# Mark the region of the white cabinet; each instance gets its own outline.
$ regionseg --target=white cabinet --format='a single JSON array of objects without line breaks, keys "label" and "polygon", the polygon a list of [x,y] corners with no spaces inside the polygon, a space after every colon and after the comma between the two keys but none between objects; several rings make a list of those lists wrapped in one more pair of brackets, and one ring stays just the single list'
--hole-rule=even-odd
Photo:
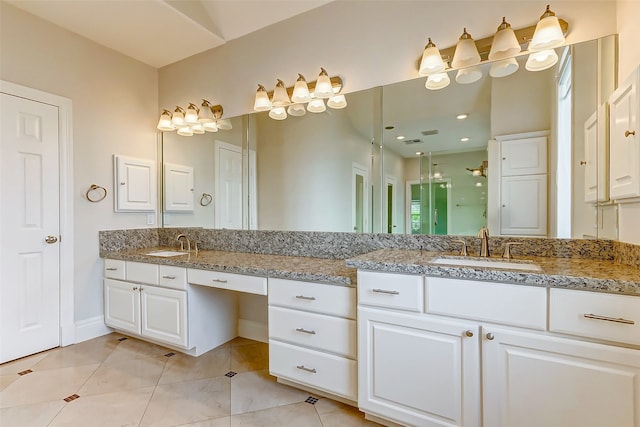
[{"label": "white cabinet", "polygon": [[[547,154],[548,135],[547,131],[520,134],[497,136],[496,143],[489,144],[490,170],[488,179],[489,193],[489,200],[488,223],[490,228],[498,229],[500,235],[547,236],[548,165]],[[500,206],[494,209],[494,205]]]},{"label": "white cabinet", "polygon": [[358,310],[358,345],[360,350],[359,373],[359,395],[358,402],[360,409],[371,415],[407,425],[426,426],[480,426],[480,381],[479,328],[475,325],[410,313],[396,312],[360,306]]},{"label": "white cabinet", "polygon": [[157,187],[156,176],[156,162],[151,160],[132,158],[118,155],[114,155],[114,169],[115,209],[116,212],[155,212],[156,208]]},{"label": "white cabinet", "polygon": [[598,427],[607,426],[626,427],[640,426],[640,351],[617,347],[494,327],[484,329],[482,352],[483,358],[483,410],[485,426],[500,427],[516,426],[521,427],[560,426]]},{"label": "white cabinet", "polygon": [[635,200],[640,196],[640,131],[638,127],[640,110],[640,94],[638,93],[640,85],[640,67],[638,67],[626,81],[616,89],[609,99],[610,109],[610,197],[620,202],[630,199]]},{"label": "white cabinet", "polygon": [[[494,427],[585,426],[639,427],[640,420],[640,297],[456,279],[425,277],[424,312],[415,312],[381,306],[360,299],[358,308],[359,384],[359,407],[369,415],[405,425],[428,426],[456,426],[481,425]],[[389,278],[397,275],[373,272],[358,272],[358,290],[371,287],[372,283],[393,285]],[[416,276],[405,275],[405,284]],[[403,291],[401,285],[393,289]]]},{"label": "white cabinet", "polygon": [[348,402],[355,402],[357,398],[357,373],[356,297],[355,288],[343,286],[270,278],[268,282],[269,324],[269,363],[270,373],[278,377],[280,381],[291,382],[309,389],[326,393]]},{"label": "white cabinet", "polygon": [[192,212],[194,209],[194,169],[189,166],[168,163],[164,163],[164,183],[163,188],[165,192],[164,197],[164,210],[167,212]]},{"label": "white cabinet", "polygon": [[229,291],[202,286],[189,286],[187,282],[187,273],[186,268],[127,261],[112,260],[106,259],[105,264],[104,295],[105,323],[116,330],[168,346],[191,355],[198,356],[236,337],[237,295]]}]

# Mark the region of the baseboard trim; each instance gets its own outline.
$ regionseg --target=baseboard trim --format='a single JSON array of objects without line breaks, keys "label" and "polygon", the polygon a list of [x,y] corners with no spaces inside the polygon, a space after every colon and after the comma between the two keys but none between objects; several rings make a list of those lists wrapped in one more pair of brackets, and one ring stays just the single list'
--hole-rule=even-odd
[{"label": "baseboard trim", "polygon": [[104,324],[104,316],[98,316],[91,318],[75,322],[75,343],[81,342],[101,336],[111,333],[113,330]]},{"label": "baseboard trim", "polygon": [[266,343],[268,343],[268,329],[267,325],[263,323],[250,320],[242,319],[238,319],[238,336],[245,338],[254,340]]}]

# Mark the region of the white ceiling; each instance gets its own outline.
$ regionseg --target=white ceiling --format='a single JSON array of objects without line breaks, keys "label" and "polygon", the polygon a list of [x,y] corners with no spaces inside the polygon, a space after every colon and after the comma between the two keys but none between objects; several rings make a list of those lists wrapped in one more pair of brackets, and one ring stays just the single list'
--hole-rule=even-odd
[{"label": "white ceiling", "polygon": [[217,47],[229,41],[326,4],[334,0],[3,0],[12,5],[89,39],[154,67],[159,68],[201,52]]}]

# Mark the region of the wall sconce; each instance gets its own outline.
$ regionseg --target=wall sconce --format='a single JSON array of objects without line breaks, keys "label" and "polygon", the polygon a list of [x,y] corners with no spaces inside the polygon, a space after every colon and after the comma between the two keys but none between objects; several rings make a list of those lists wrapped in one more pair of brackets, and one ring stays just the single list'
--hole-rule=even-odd
[{"label": "wall sconce", "polygon": [[487,177],[486,172],[488,168],[488,161],[483,161],[479,167],[477,168],[466,168],[466,170],[471,172],[472,176],[481,177]]},{"label": "wall sconce", "polygon": [[191,136],[194,134],[203,134],[206,132],[216,132],[220,129],[229,131],[232,127],[230,120],[222,119],[223,111],[222,105],[213,105],[204,98],[200,108],[193,103],[190,102],[186,110],[178,105],[173,113],[167,109],[163,109],[157,127],[161,131],[173,131],[177,130],[177,134],[184,136]]},{"label": "wall sconce", "polygon": [[333,109],[341,109],[347,106],[346,98],[341,92],[343,88],[343,81],[339,76],[330,77],[323,67],[316,81],[308,83],[302,74],[298,74],[298,78],[293,88],[287,88],[282,80],[278,79],[274,90],[270,95],[263,86],[259,84],[254,101],[254,111],[269,111],[269,117],[275,120],[283,120],[290,116],[304,116],[306,112],[319,113],[326,111],[327,106]]},{"label": "wall sconce", "polygon": [[[489,73],[494,78],[509,76],[519,69],[519,64],[515,57],[523,53],[522,46],[527,44],[529,56],[525,68],[529,71],[540,71],[548,69],[557,63],[558,57],[554,49],[564,44],[568,25],[566,21],[557,18],[548,4],[537,25],[514,30],[504,16],[494,36],[474,41],[465,28],[456,45],[439,51],[430,38],[419,61],[418,75],[428,76],[424,87],[433,90],[441,89],[448,86],[450,79],[446,72],[451,69],[457,69],[456,82],[462,84],[473,83],[481,78],[482,72],[475,66],[486,61],[493,61]],[[447,68],[449,61],[451,66]]]}]

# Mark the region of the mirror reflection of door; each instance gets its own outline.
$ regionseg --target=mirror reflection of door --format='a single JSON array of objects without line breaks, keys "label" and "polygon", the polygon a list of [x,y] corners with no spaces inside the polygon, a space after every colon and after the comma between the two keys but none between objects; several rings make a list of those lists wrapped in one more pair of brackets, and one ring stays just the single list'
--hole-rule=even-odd
[{"label": "mirror reflection of door", "polygon": [[367,231],[368,227],[368,220],[367,216],[368,208],[367,192],[368,182],[368,173],[365,167],[356,163],[353,163],[352,168],[352,205],[353,231],[357,233],[363,233]]},{"label": "mirror reflection of door", "polygon": [[418,181],[407,181],[407,198],[408,202],[407,211],[409,214],[407,220],[408,229],[407,234],[433,234],[446,235],[449,227],[450,183],[446,181],[426,183],[421,183]]},{"label": "mirror reflection of door", "polygon": [[214,199],[215,203],[215,228],[238,229],[242,229],[243,218],[242,213],[242,147],[215,140],[216,154],[216,194]]},{"label": "mirror reflection of door", "polygon": [[385,227],[386,232],[391,234],[397,232],[396,221],[396,206],[397,202],[396,189],[397,181],[394,176],[387,175],[385,178],[385,213],[386,217],[385,222],[386,226]]},{"label": "mirror reflection of door", "polygon": [[449,187],[451,186],[444,182],[433,182],[429,185],[431,186],[430,197],[430,205],[431,219],[429,225],[429,234],[447,235],[448,227],[448,209]]}]

